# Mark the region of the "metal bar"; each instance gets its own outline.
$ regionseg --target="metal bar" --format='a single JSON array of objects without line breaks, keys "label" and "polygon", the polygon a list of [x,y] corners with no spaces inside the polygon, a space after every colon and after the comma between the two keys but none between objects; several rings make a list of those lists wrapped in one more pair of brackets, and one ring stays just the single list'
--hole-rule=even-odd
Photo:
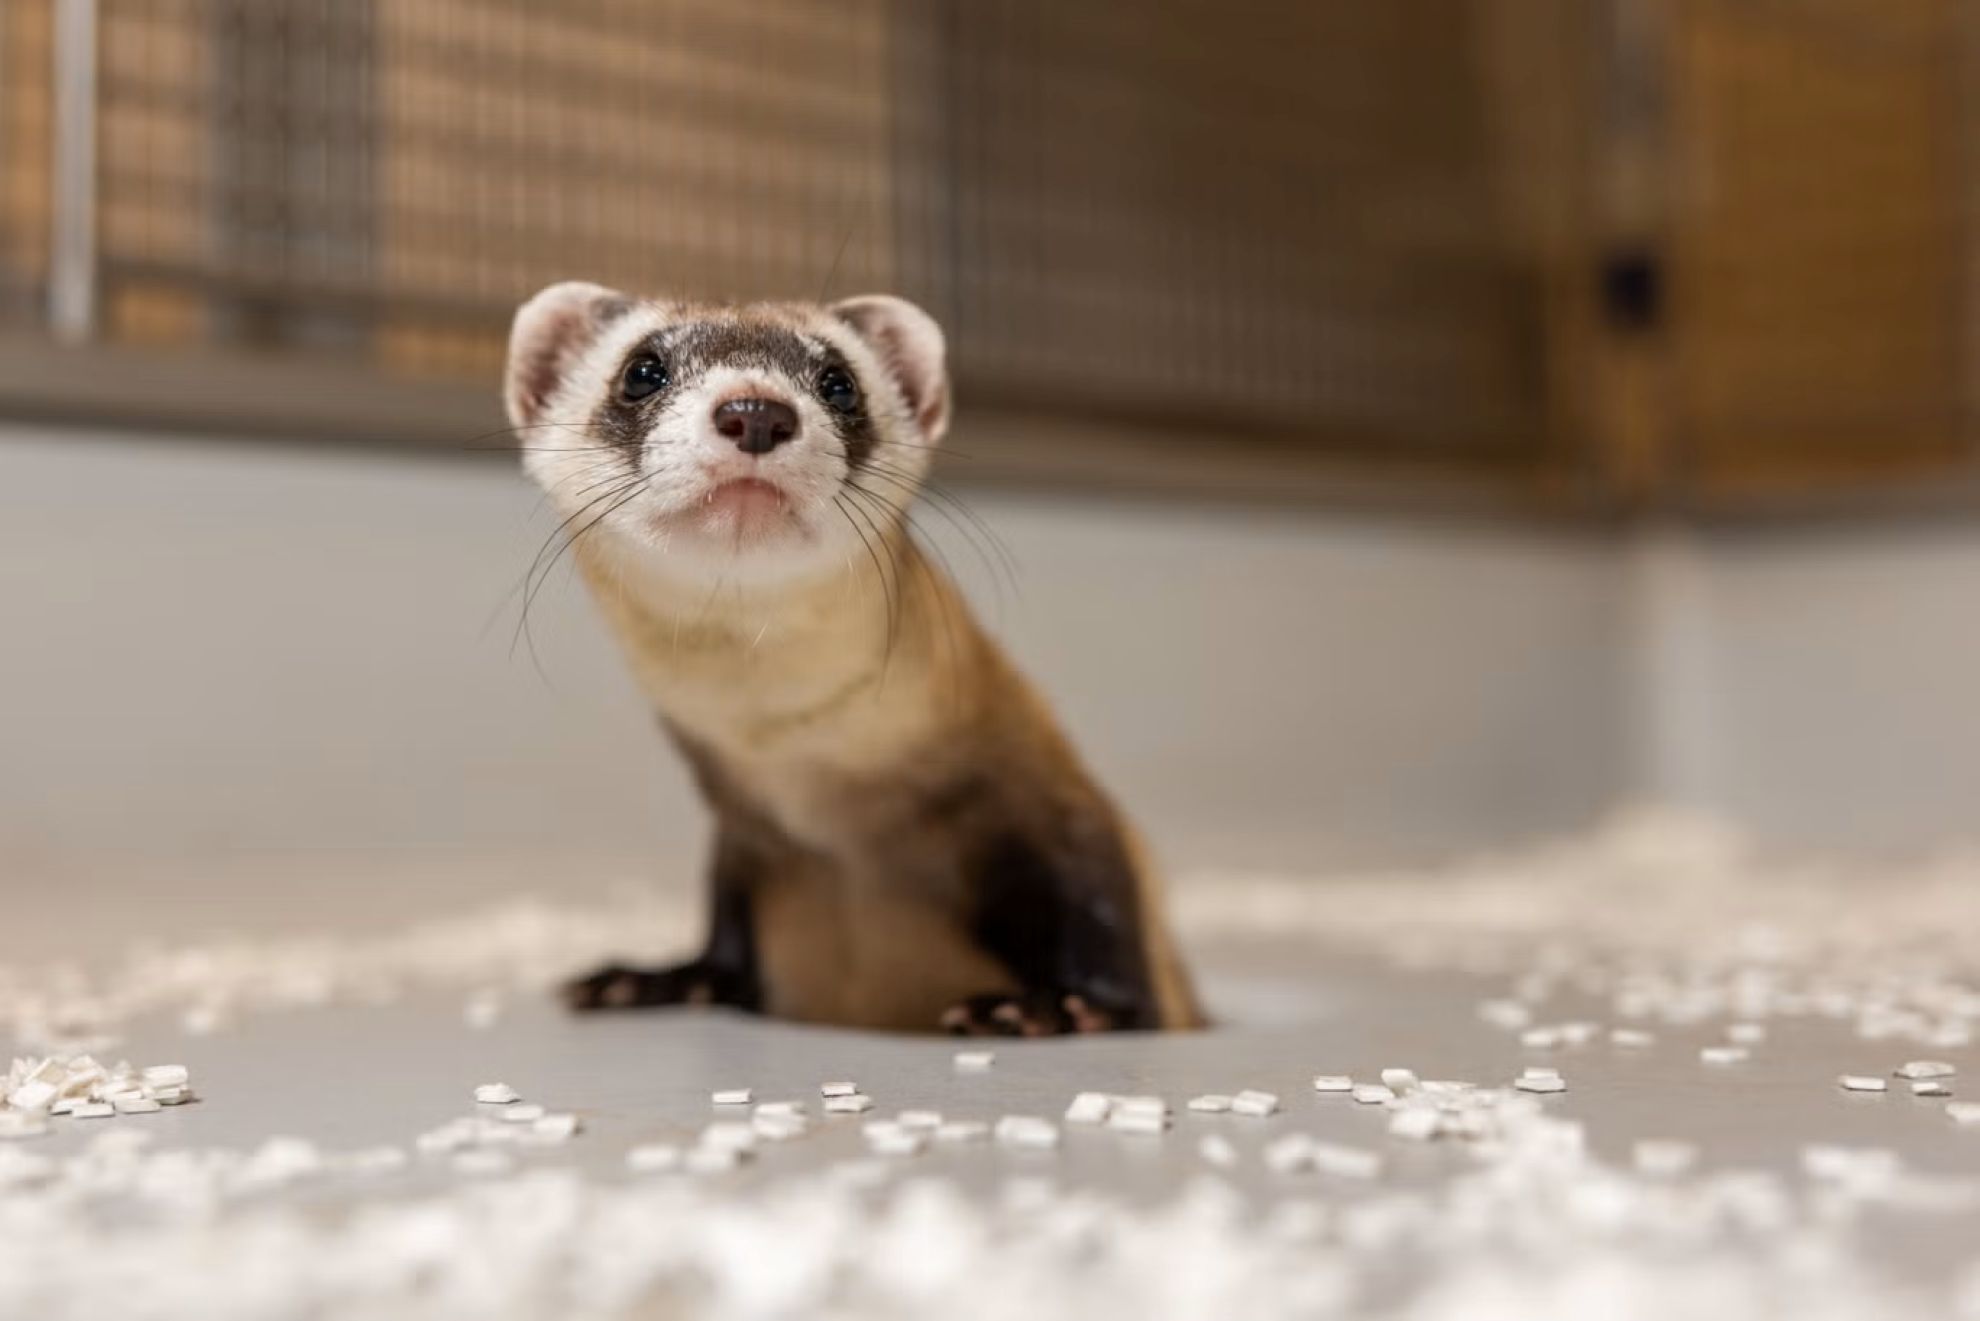
[{"label": "metal bar", "polygon": [[1980,460],[1980,4],[1967,2],[1960,9],[1957,79],[1961,133],[1954,138],[1961,148],[1955,171],[1961,185],[1964,223],[1957,225],[1964,243],[1964,301],[1958,310],[1956,350],[1964,366],[1962,439],[1971,456]]},{"label": "metal bar", "polygon": [[48,312],[51,329],[61,339],[77,343],[94,337],[98,300],[96,209],[97,134],[97,0],[55,0],[52,73],[53,84],[52,181]]},{"label": "metal bar", "polygon": [[[9,80],[12,73],[10,61],[13,17],[8,11],[0,8],[0,181],[10,180],[10,154],[14,147],[13,100],[14,92]],[[0,298],[9,292],[4,286],[4,281],[16,273],[9,268],[7,248],[12,242],[10,215],[0,206],[0,255],[0,274]],[[0,189],[9,186],[4,182],[0,182]]]}]

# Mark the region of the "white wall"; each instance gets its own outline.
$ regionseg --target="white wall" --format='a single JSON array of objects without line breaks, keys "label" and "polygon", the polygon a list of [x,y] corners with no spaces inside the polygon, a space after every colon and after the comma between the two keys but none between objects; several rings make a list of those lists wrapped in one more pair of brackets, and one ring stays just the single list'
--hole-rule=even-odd
[{"label": "white wall", "polygon": [[1587,540],[1393,519],[1066,503],[986,504],[1026,565],[1024,596],[1003,616],[1004,632],[1044,681],[1110,781],[1181,860],[1299,867],[1433,855],[1581,826],[1622,791],[1626,675],[1617,662],[1620,556]]},{"label": "white wall", "polygon": [[[1401,861],[1579,828],[1619,801],[1647,797],[1721,811],[1786,845],[1912,851],[1980,834],[1980,523],[1830,524],[1731,533],[1660,530],[1610,542],[1462,524],[981,495],[972,500],[1021,561],[1016,594],[994,592],[982,561],[952,535],[942,538],[993,623],[1053,695],[1092,759],[1177,871],[1214,864],[1300,869]],[[84,923],[105,943],[175,925],[258,928],[443,907],[497,892],[579,890],[694,875],[704,833],[699,811],[575,584],[557,577],[532,612],[542,674],[512,639],[512,591],[550,527],[529,488],[503,463],[14,430],[0,432],[0,887],[0,947],[34,944],[48,922]]]},{"label": "white wall", "polygon": [[[15,430],[0,436],[0,854],[15,877],[109,898],[138,876],[241,926],[288,920],[352,903],[437,904],[489,888],[566,887],[691,870],[700,848],[700,817],[575,584],[558,577],[532,612],[545,678],[510,641],[515,615],[503,603],[552,525],[506,464]],[[1432,853],[1576,827],[1613,798],[1625,760],[1617,554],[1581,540],[1464,526],[986,496],[973,499],[1023,565],[1017,594],[984,609],[1055,697],[1096,762],[1172,862],[1301,866]],[[953,541],[948,550],[979,588],[985,572]]]},{"label": "white wall", "polygon": [[1639,566],[1662,584],[1661,630],[1667,662],[1650,699],[1666,735],[1639,766],[1646,795],[1719,809],[1768,838],[1799,846],[1875,851],[1927,849],[1980,838],[1980,519],[1918,521],[1827,522],[1735,532],[1655,533],[1641,542]]}]

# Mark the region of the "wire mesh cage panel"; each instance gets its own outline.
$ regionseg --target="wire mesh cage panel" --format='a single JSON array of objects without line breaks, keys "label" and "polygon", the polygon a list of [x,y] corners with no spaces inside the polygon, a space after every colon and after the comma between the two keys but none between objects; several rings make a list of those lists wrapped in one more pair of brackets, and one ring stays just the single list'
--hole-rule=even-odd
[{"label": "wire mesh cage panel", "polygon": [[1002,390],[1203,429],[1322,430],[1341,440],[1494,446],[1531,440],[1541,428],[1542,283],[1508,211],[1513,165],[1495,117],[1488,39],[1494,19],[1470,3],[1430,0],[1363,6],[1183,0],[1136,7],[1028,3],[954,6],[946,42],[955,218],[953,310],[971,366]]},{"label": "wire mesh cage panel", "polygon": [[1672,365],[1674,435],[1687,482],[1708,487],[1854,476],[1893,468],[1941,469],[1973,453],[1980,377],[1980,209],[1980,12],[1964,0],[1687,0],[1673,15],[1671,262],[1679,330]]},{"label": "wire mesh cage panel", "polygon": [[885,288],[925,302],[950,331],[964,421],[1043,419],[1138,470],[1143,454],[1233,455],[1276,475],[1291,455],[1389,473],[1528,483],[1617,503],[1822,473],[1949,472],[1971,461],[1980,393],[1980,0],[1388,0],[1381,4],[1270,0],[560,0],[6,0],[0,22],[0,328],[55,324],[121,346],[320,365],[490,401],[510,309],[544,283],[582,277],[640,292],[723,298],[823,298]]},{"label": "wire mesh cage panel", "polygon": [[[116,300],[139,289],[145,306],[174,305],[215,338],[356,346],[392,368],[483,375],[492,367],[508,309],[543,283],[580,275],[643,290],[741,297],[811,293],[861,205],[885,217],[888,142],[883,5],[823,6],[694,0],[666,5],[451,0],[396,6],[359,0],[103,0],[101,243],[111,333],[145,333]],[[887,235],[869,226],[845,254],[847,275],[882,279]]]},{"label": "wire mesh cage panel", "polygon": [[[885,287],[925,301],[952,331],[958,379],[973,403],[1166,429],[1485,453],[1529,452],[1544,440],[1543,272],[1519,209],[1524,143],[1505,106],[1504,20],[1480,0],[1404,0],[1380,7],[1193,0],[1088,7],[1045,0],[568,0],[552,7],[529,0],[92,0],[97,19],[96,325],[104,337],[150,344],[208,343],[360,359],[387,371],[483,381],[495,371],[508,310],[545,282],[579,276],[638,290],[732,298],[829,296]],[[1519,21],[1530,31],[1563,28],[1566,0],[1550,0]],[[1556,97],[1569,78],[1526,87]]]}]

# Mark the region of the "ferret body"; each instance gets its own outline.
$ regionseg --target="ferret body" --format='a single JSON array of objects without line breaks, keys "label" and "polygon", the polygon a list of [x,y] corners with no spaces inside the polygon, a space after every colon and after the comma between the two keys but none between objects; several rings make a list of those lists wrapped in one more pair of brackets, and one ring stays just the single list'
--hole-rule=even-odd
[{"label": "ferret body", "polygon": [[580,1009],[713,1002],[798,1020],[889,1029],[1021,1034],[1196,1026],[1202,1019],[1136,836],[1075,755],[1044,704],[976,623],[953,584],[923,556],[903,521],[949,418],[942,334],[920,309],[892,297],[737,307],[642,301],[589,284],[546,289],[517,313],[505,393],[530,472],[563,515],[572,551],[668,734],[682,751],[715,818],[708,941],[699,956],[669,968],[606,967],[567,988]]}]

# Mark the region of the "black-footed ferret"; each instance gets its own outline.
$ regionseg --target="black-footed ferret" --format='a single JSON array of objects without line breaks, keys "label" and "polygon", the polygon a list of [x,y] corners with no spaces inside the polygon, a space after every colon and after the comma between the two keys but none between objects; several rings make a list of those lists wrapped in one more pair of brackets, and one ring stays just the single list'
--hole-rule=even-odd
[{"label": "black-footed ferret", "polygon": [[513,325],[504,395],[529,471],[573,531],[574,555],[666,731],[683,752],[715,817],[709,938],[698,957],[668,968],[608,966],[566,988],[579,1009],[714,1003],[806,1021],[881,1028],[1014,1035],[1199,1025],[1202,1019],[1137,837],[1080,762],[1044,705],[909,536],[901,511],[919,489],[951,414],[943,332],[922,310],[896,297],[866,296],[831,304],[704,305],[639,299],[588,283],[560,283],[522,306]]}]

